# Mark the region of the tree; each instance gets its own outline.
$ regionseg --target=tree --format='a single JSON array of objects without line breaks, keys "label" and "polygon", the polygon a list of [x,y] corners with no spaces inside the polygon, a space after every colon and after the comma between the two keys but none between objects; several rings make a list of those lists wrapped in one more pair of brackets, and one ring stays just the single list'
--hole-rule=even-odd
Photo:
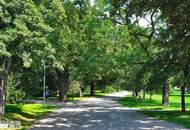
[{"label": "tree", "polygon": [[[182,112],[186,111],[185,110],[185,87],[189,84],[187,80],[189,73],[189,44],[185,44],[189,42],[189,24],[187,24],[189,21],[189,11],[187,6],[189,5],[189,1],[180,1],[176,0],[162,1],[132,1],[109,1],[108,3],[112,5],[113,9],[112,8],[108,8],[110,12],[111,17],[117,24],[121,24],[123,25],[128,24],[132,26],[137,23],[140,18],[143,18],[147,20],[150,26],[150,35],[143,35],[150,40],[155,39],[152,43],[154,48],[156,48],[155,54],[159,54],[157,55],[151,56],[150,61],[156,59],[164,63],[161,69],[166,68],[174,68],[167,71],[163,72],[164,75],[169,75],[169,76],[173,75],[177,73],[184,73],[182,78],[184,83],[182,83],[181,88]],[[146,52],[148,47],[141,46]],[[168,93],[162,97],[167,97]],[[164,82],[169,79],[163,79]],[[148,48],[149,52],[154,52],[150,51]],[[163,87],[166,88],[168,87]]]},{"label": "tree", "polygon": [[10,72],[12,68],[11,66],[12,66],[21,65],[17,63],[22,63],[21,66],[22,66],[29,67],[32,62],[31,56],[36,53],[35,52],[34,50],[39,50],[40,48],[41,47],[36,47],[41,44],[44,45],[45,43],[45,35],[49,30],[48,31],[49,28],[43,24],[43,20],[41,15],[35,4],[32,0],[22,1],[17,1],[11,0],[9,1],[1,1],[0,4],[1,13],[0,16],[1,21],[0,22],[0,34],[1,32],[0,40],[1,46],[3,50],[2,49],[1,62],[1,69],[2,69],[1,73],[0,90],[1,108],[0,112],[2,117],[4,114],[4,108],[8,81],[8,77]]}]

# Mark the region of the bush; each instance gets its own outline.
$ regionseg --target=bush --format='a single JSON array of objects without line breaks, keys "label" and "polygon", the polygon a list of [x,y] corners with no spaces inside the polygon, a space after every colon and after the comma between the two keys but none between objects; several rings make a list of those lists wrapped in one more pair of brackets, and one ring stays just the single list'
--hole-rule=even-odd
[{"label": "bush", "polygon": [[105,93],[112,93],[118,91],[118,88],[115,86],[106,86],[104,90],[102,91]]},{"label": "bush", "polygon": [[81,86],[79,82],[77,81],[73,81],[71,84],[67,93],[67,96],[72,96],[70,97],[79,96],[81,91],[80,85]]},{"label": "bush", "polygon": [[9,92],[7,100],[8,103],[23,103],[26,96],[25,92],[24,92],[21,90],[15,90],[11,92]]},{"label": "bush", "polygon": [[25,98],[26,98],[26,93],[22,90],[23,89],[18,87],[19,81],[13,78],[13,75],[11,74],[8,79],[9,80],[8,84],[7,99],[6,99],[8,103],[23,103]]}]

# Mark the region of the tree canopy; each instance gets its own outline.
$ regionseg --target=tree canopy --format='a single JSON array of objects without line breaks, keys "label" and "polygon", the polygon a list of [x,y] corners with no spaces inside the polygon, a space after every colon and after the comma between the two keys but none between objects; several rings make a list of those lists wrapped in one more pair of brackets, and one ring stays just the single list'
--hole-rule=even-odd
[{"label": "tree canopy", "polygon": [[[163,93],[167,93],[168,86],[177,87],[181,89],[182,111],[185,111],[185,88],[189,87],[190,47],[190,9],[189,11],[190,2],[185,0],[150,1],[140,0],[142,1],[134,0],[95,0],[94,2],[78,0],[43,0],[39,1],[35,0],[0,0],[0,85],[1,113],[4,114],[4,105],[6,101],[7,90],[11,91],[16,90],[24,92],[26,96],[33,95],[38,95],[43,90],[41,89],[43,70],[43,64],[45,61],[47,68],[47,75],[52,78],[53,93],[58,93],[60,101],[64,100],[72,84],[77,82],[78,85],[82,90],[90,86],[93,91],[94,87],[102,87],[111,84],[116,84],[124,89],[132,91],[137,95],[141,92],[153,94],[163,89]],[[147,25],[141,26],[141,20],[146,21]],[[32,94],[31,89],[37,90]]]}]

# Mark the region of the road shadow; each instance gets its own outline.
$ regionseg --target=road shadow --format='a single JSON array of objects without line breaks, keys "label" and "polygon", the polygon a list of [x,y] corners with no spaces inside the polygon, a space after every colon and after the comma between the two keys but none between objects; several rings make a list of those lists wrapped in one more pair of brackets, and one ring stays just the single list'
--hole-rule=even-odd
[{"label": "road shadow", "polygon": [[38,124],[34,125],[34,128],[30,130],[180,130],[186,130],[172,123],[169,123],[161,120],[157,120],[153,118],[138,113],[133,109],[126,108],[122,107],[117,102],[120,98],[116,96],[105,96],[103,97],[92,98],[87,100],[86,100],[73,104],[68,104],[58,109],[54,112],[45,117],[44,119],[40,120]]}]

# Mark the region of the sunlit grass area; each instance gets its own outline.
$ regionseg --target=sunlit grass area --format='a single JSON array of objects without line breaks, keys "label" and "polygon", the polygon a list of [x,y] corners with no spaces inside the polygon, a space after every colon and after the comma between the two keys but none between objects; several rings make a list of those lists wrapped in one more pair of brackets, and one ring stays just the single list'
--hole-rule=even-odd
[{"label": "sunlit grass area", "polygon": [[[124,98],[119,101],[122,105],[129,107],[145,109],[153,109],[170,110],[180,110],[181,108],[181,97],[179,93],[180,92],[175,92],[171,94],[170,95],[170,99],[169,97],[170,102],[168,106],[162,106],[161,103],[162,99],[162,95],[158,94],[154,94],[152,97],[152,100],[150,101],[148,93],[146,96],[146,99],[145,100],[137,98],[132,98],[134,97],[130,96]],[[190,94],[186,94],[186,104],[187,108],[190,108]]]},{"label": "sunlit grass area", "polygon": [[119,101],[123,106],[134,108],[139,108],[138,112],[161,119],[173,122],[179,124],[183,125],[185,127],[190,128],[190,94],[186,94],[186,102],[187,112],[183,113],[180,112],[181,108],[181,101],[180,92],[178,91],[173,92],[175,93],[170,94],[170,104],[167,106],[162,106],[161,103],[162,99],[162,95],[158,94],[156,94],[152,96],[152,100],[150,102],[149,96],[148,94],[145,100],[131,97],[132,96],[126,97],[124,98]]},{"label": "sunlit grass area", "polygon": [[21,121],[21,122],[23,129],[28,128],[38,119],[41,117],[45,116],[48,113],[53,111],[55,107],[56,106],[53,106],[45,105],[45,109],[43,109],[43,104],[26,104],[22,105],[14,104],[8,104],[7,106],[6,104],[6,109],[5,120],[11,120],[13,121],[18,120],[16,121]]}]

